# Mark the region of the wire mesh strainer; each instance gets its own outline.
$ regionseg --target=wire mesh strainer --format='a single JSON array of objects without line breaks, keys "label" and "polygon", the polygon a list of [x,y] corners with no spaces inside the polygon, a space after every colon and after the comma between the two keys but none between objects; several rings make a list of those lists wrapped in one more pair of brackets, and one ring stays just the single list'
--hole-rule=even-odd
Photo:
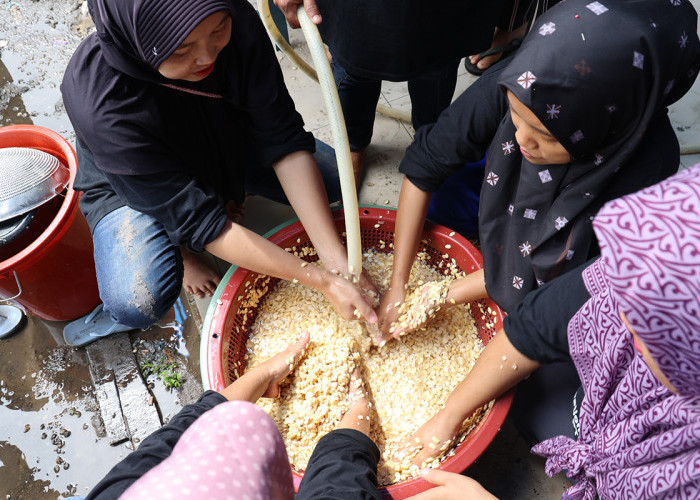
[{"label": "wire mesh strainer", "polygon": [[14,147],[0,149],[0,179],[4,179],[0,186],[0,221],[4,221],[28,212],[41,205],[63,191],[69,182],[70,170],[54,156],[34,148]]}]

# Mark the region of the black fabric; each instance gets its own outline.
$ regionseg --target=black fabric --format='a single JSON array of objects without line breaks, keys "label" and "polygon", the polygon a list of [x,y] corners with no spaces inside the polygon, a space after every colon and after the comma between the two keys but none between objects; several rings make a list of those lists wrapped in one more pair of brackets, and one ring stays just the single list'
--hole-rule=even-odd
[{"label": "black fabric", "polygon": [[504,318],[503,329],[510,342],[521,354],[534,361],[543,364],[570,360],[567,330],[569,321],[590,297],[583,282],[582,271],[595,261],[593,259],[531,292],[518,305],[515,310]]},{"label": "black fabric", "polygon": [[227,219],[223,206],[223,199],[212,186],[201,181],[196,177],[176,172],[169,176],[158,174],[132,175],[122,175],[103,172],[94,167],[94,161],[91,152],[78,143],[76,148],[82,175],[76,188],[86,191],[80,201],[80,208],[85,215],[92,232],[100,220],[110,212],[125,205],[122,200],[127,200],[130,208],[153,217],[162,223],[171,241],[176,245],[184,245],[192,251],[199,252],[220,233]]},{"label": "black fabric", "polygon": [[[533,165],[522,156],[515,136],[516,130],[509,116],[504,117],[488,151],[488,163],[480,199],[479,221],[488,294],[506,311],[511,311],[530,290],[588,260],[593,233],[590,219],[605,201],[603,191],[642,144],[641,140],[651,123],[664,118],[667,106],[681,97],[693,85],[700,62],[700,44],[696,32],[696,14],[689,2],[626,1],[591,2],[587,0],[569,0],[554,7],[541,16],[506,69],[501,73],[500,84],[531,110],[571,155],[572,162],[564,165]],[[632,192],[644,187],[631,175],[627,180]],[[668,152],[669,160],[678,165],[679,159]]]},{"label": "black fabric", "polygon": [[164,426],[142,441],[137,450],[133,452],[111,469],[109,473],[87,494],[86,500],[107,500],[118,499],[131,485],[153,468],[169,457],[173,449],[180,437],[199,416],[217,405],[227,401],[225,397],[215,391],[206,391],[196,403],[186,406]]},{"label": "black fabric", "polygon": [[491,43],[494,28],[501,10],[502,0],[481,1],[445,0],[435,3],[422,0],[355,0],[351,1],[319,0],[318,5],[323,20],[318,29],[334,58],[351,74],[373,79],[403,81],[443,66],[450,62],[487,49]]},{"label": "black fabric", "polygon": [[575,439],[577,431],[578,413],[581,404],[576,405],[575,400],[578,390],[582,393],[580,377],[573,362],[570,358],[568,361],[560,361],[545,365],[537,369],[529,378],[518,385],[509,414],[519,432],[531,447],[545,440],[556,436],[563,435]]},{"label": "black fabric", "polygon": [[89,12],[96,26],[96,34],[100,41],[102,48],[112,67],[137,78],[143,78],[146,74],[155,81],[162,79],[156,71],[159,65],[171,55],[197,25],[211,14],[224,10],[234,13],[231,2],[227,0],[200,0],[194,9],[191,0],[137,0],[123,1],[103,0],[88,0]]},{"label": "black fabric", "polygon": [[[249,168],[271,168],[274,163],[294,151],[315,151],[313,136],[303,130],[303,121],[286,89],[276,57],[256,12],[246,0],[177,2],[178,10],[161,9],[162,23],[180,15],[195,20],[214,6],[234,11],[231,40],[218,56],[213,73],[200,82],[168,81],[146,62],[121,49],[127,42],[109,43],[104,40],[103,30],[90,36],[78,47],[67,68],[61,88],[65,105],[80,144],[90,151],[93,161],[79,165],[75,188],[86,192],[80,207],[93,226],[105,214],[106,200],[112,210],[126,204],[139,211],[151,195],[160,205],[159,209],[152,209],[155,217],[167,228],[172,240],[196,250],[215,238],[219,233],[201,234],[199,227],[209,228],[222,227],[224,220],[223,203],[228,200],[243,202],[245,170]],[[140,47],[136,34],[124,28],[110,16],[98,21],[107,26],[112,40],[120,33],[134,47]],[[94,0],[93,14],[113,4],[113,0]],[[192,188],[201,192],[181,193],[166,204],[167,193]],[[135,15],[142,11],[144,2],[130,0],[125,4],[136,4]],[[187,198],[185,206],[176,210],[183,197]],[[177,218],[185,210],[190,211],[189,217]],[[138,29],[140,19],[130,19]]]},{"label": "black fabric", "polygon": [[315,500],[380,499],[383,497],[377,488],[377,466],[380,456],[380,451],[371,439],[364,434],[354,429],[336,429],[319,440],[309,461],[298,491],[297,500],[311,499]]},{"label": "black fabric", "polygon": [[508,111],[508,102],[497,84],[500,73],[512,58],[507,58],[490,67],[484,74],[465,90],[439,117],[436,123],[422,127],[416,132],[414,140],[408,148],[399,166],[399,172],[405,175],[415,186],[424,191],[435,192],[447,178],[463,168],[468,163],[474,163],[483,159],[487,149],[495,134],[502,119]]},{"label": "black fabric", "polygon": [[544,365],[538,369],[527,379],[518,385],[515,398],[510,413],[518,429],[530,446],[557,435],[565,435],[575,439],[579,405],[575,405],[574,398],[581,385],[577,370],[570,356],[567,332],[569,321],[590,297],[582,278],[582,271],[595,261],[591,260],[529,293],[513,312],[503,320],[504,331],[510,342],[521,354]]}]

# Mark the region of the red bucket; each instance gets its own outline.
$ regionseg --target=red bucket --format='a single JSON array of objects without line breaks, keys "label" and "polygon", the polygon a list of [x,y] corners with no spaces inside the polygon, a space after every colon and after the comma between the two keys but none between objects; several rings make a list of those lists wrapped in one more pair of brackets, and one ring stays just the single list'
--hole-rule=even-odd
[{"label": "red bucket", "polygon": [[24,147],[36,149],[53,155],[70,168],[70,184],[59,198],[57,212],[37,238],[13,255],[0,262],[0,299],[11,300],[33,314],[45,320],[60,321],[70,320],[85,315],[100,303],[94,264],[92,238],[88,224],[78,208],[79,194],[71,188],[77,171],[77,159],[74,150],[63,137],[51,130],[36,125],[14,125],[0,128],[0,148],[13,147]]}]

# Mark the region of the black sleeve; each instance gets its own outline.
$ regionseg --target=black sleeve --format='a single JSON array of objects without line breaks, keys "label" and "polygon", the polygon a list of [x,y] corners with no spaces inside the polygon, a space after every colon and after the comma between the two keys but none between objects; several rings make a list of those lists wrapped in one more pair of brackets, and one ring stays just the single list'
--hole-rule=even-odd
[{"label": "black sleeve", "polygon": [[585,287],[582,276],[582,271],[596,260],[593,259],[562,275],[529,293],[513,312],[504,319],[503,328],[511,344],[522,354],[528,358],[543,364],[570,359],[567,331],[569,321],[590,297]]},{"label": "black sleeve", "polygon": [[87,496],[85,500],[107,500],[116,499],[141,477],[164,460],[169,456],[180,437],[199,416],[217,405],[227,401],[225,397],[215,391],[206,391],[196,403],[184,407],[169,423],[152,434],[141,443],[137,450],[130,454],[113,468],[92,490]]},{"label": "black sleeve", "polygon": [[312,134],[304,130],[304,123],[285,85],[282,72],[273,47],[257,14],[251,6],[244,3],[240,6],[232,36],[237,37],[236,44],[241,55],[241,70],[245,78],[242,87],[241,105],[248,119],[247,128],[252,145],[251,149],[257,157],[256,162],[265,167],[269,167],[287,155],[300,150],[315,152],[315,142]]},{"label": "black sleeve", "polygon": [[368,436],[357,430],[341,428],[333,430],[320,439],[313,451],[300,485],[296,500],[315,500],[319,499],[330,500],[338,500],[351,498],[357,500],[379,500],[384,497],[377,488],[377,466],[380,456],[380,452],[376,445]]},{"label": "black sleeve", "polygon": [[477,162],[483,158],[503,118],[508,111],[507,99],[496,83],[505,65],[503,61],[499,61],[500,66],[494,66],[492,71],[485,73],[474,83],[439,116],[436,123],[422,127],[417,131],[414,141],[408,148],[399,168],[415,186],[424,191],[435,192],[447,178],[461,169],[467,163]]},{"label": "black sleeve", "polygon": [[162,223],[172,242],[177,245],[184,245],[192,251],[201,252],[205,246],[216,238],[222,230],[227,218],[225,213],[223,200],[219,197],[212,187],[188,174],[179,172],[165,172],[155,174],[139,175],[105,174],[111,186],[122,201],[132,209],[151,216]]}]

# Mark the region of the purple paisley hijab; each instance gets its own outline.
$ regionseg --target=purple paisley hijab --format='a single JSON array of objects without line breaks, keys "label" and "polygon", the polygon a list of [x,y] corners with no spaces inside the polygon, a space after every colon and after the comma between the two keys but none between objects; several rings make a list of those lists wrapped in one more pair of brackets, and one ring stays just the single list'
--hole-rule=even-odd
[{"label": "purple paisley hijab", "polygon": [[[593,223],[603,257],[585,270],[583,276],[591,298],[570,321],[568,328],[570,350],[582,381],[585,395],[580,411],[580,434],[577,442],[560,435],[539,444],[532,451],[547,458],[546,471],[550,476],[565,469],[574,484],[565,494],[565,498],[593,500],[599,494],[601,498],[644,499],[648,498],[685,499],[700,497],[700,164],[659,184],[608,203],[601,210]],[[678,391],[675,395],[657,380],[633,345],[633,339],[618,315],[622,311],[664,374]]]}]

